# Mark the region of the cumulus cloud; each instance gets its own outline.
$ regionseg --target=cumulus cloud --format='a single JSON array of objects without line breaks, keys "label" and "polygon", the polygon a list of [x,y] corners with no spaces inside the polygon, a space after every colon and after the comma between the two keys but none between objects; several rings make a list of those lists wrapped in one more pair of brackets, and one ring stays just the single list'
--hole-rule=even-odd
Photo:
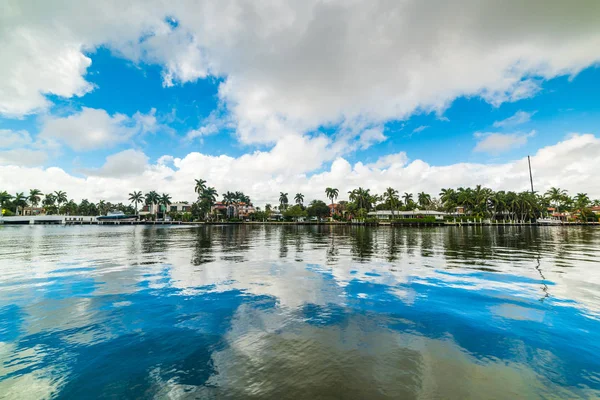
[{"label": "cumulus cloud", "polygon": [[148,166],[148,162],[149,158],[142,152],[134,149],[130,149],[106,157],[106,161],[102,167],[96,170],[88,170],[86,171],[89,176],[112,177],[123,177],[139,175],[144,173]]},{"label": "cumulus cloud", "polygon": [[438,2],[434,4],[411,0],[400,2],[375,1],[361,2],[304,0],[279,3],[230,0],[217,4],[209,1],[165,2],[161,0],[133,1],[125,5],[115,0],[52,4],[12,0],[5,4],[0,15],[0,44],[3,48],[0,69],[0,114],[22,115],[47,106],[46,92],[65,97],[80,95],[92,89],[84,77],[90,62],[89,51],[102,45],[133,61],[158,64],[163,68],[164,84],[168,86],[213,76],[223,78],[218,94],[235,121],[237,135],[243,143],[273,143],[283,136],[310,131],[322,125],[363,122],[375,126],[391,119],[402,119],[417,111],[436,111],[439,115],[458,95],[478,96],[495,105],[531,96],[537,92],[543,80],[560,75],[572,75],[600,60],[599,2],[580,0],[575,4],[559,0],[509,1],[504,2],[463,0],[459,3]]},{"label": "cumulus cloud", "polygon": [[137,113],[132,117],[117,113],[111,116],[105,110],[83,107],[80,112],[64,117],[49,117],[45,119],[39,137],[43,139],[57,140],[76,150],[83,151],[113,147],[118,144],[129,141],[135,135],[155,131],[158,127],[154,109],[148,114]]},{"label": "cumulus cloud", "polygon": [[509,134],[486,132],[487,133],[477,132],[473,135],[480,139],[477,143],[474,149],[475,152],[482,152],[494,154],[498,154],[507,151],[511,149],[520,147],[526,144],[528,139],[536,134],[535,129],[528,133],[513,133]]},{"label": "cumulus cloud", "polygon": [[[327,141],[321,138],[311,140],[296,137],[283,142],[270,151],[248,154],[235,158],[227,156],[212,156],[194,152],[183,158],[175,158],[171,166],[159,163],[147,165],[134,174],[119,177],[104,175],[73,176],[58,168],[30,168],[11,166],[0,167],[0,187],[11,192],[27,190],[35,186],[43,191],[64,190],[73,198],[104,199],[111,201],[126,201],[127,193],[133,189],[145,191],[154,190],[168,191],[175,199],[194,200],[194,178],[204,178],[221,193],[230,190],[241,190],[250,195],[256,204],[262,206],[267,202],[276,203],[280,191],[292,193],[301,192],[309,199],[324,199],[324,187],[337,187],[344,198],[346,192],[359,186],[369,188],[376,193],[381,193],[389,186],[411,193],[425,191],[436,195],[442,187],[472,186],[482,184],[496,190],[527,190],[529,183],[527,158],[501,164],[484,164],[462,163],[444,166],[433,166],[421,160],[409,161],[404,153],[386,155],[373,164],[351,163],[337,156],[326,170],[322,170],[322,160],[329,159]],[[591,134],[575,134],[557,144],[540,149],[531,159],[535,187],[541,192],[554,185],[573,192],[587,192],[591,198],[600,198],[600,183],[594,176],[600,168],[600,139]],[[119,166],[118,158],[107,160],[106,165]]]},{"label": "cumulus cloud", "polygon": [[530,121],[535,112],[530,112],[518,111],[512,116],[503,120],[493,122],[493,126],[497,128],[508,127],[514,126],[526,123]]},{"label": "cumulus cloud", "polygon": [[0,165],[6,165],[23,166],[27,167],[44,165],[48,157],[46,152],[39,150],[35,150],[22,148],[0,151]]}]

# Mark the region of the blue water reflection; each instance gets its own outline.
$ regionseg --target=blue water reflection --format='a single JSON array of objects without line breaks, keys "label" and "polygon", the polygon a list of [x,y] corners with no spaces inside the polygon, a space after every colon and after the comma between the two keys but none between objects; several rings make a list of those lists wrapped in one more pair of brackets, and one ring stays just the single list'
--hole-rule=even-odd
[{"label": "blue water reflection", "polygon": [[600,231],[586,228],[445,228],[417,229],[254,226],[181,228],[155,227],[25,227],[0,227],[0,397],[15,398],[439,398],[592,398],[600,395]]}]

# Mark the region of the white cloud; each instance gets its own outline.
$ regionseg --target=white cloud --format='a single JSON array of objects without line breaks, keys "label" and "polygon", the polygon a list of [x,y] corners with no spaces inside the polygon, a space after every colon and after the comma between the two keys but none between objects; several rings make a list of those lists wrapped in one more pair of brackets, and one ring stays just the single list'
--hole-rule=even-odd
[{"label": "white cloud", "polygon": [[[120,2],[114,0],[53,4],[22,0],[5,3],[0,13],[0,114],[18,116],[47,106],[44,92],[66,97],[80,95],[92,89],[84,77],[90,62],[87,52],[103,45],[131,60],[161,65],[166,86],[213,76],[223,78],[218,94],[236,122],[239,139],[245,143],[274,143],[281,137],[313,130],[320,126],[341,123],[375,126],[391,119],[403,119],[415,112],[442,111],[458,96],[479,96],[494,105],[531,96],[537,92],[542,81],[559,75],[572,75],[600,60],[599,6],[594,2],[583,2],[579,5],[560,0],[523,2],[514,0],[505,2],[464,0],[459,4],[440,1],[434,4],[411,0],[400,2],[375,1],[361,2],[304,0],[279,3],[227,0],[223,2],[197,1],[166,2],[159,0]],[[176,28],[166,21],[167,16],[177,21]]]},{"label": "white cloud", "polygon": [[416,128],[411,132],[415,133],[419,133],[423,131],[428,128],[429,128],[429,126],[423,125],[420,126]]},{"label": "white cloud", "polygon": [[22,146],[26,146],[32,144],[32,140],[30,134],[26,131],[23,130],[17,131],[2,129],[0,129],[0,148],[13,148]]},{"label": "white cloud", "polygon": [[[267,202],[276,203],[280,191],[292,193],[301,192],[309,199],[324,199],[324,187],[337,187],[345,199],[347,191],[360,186],[369,188],[376,193],[381,193],[389,186],[411,193],[425,191],[435,195],[444,187],[472,186],[482,184],[497,190],[527,190],[529,183],[527,158],[501,164],[484,164],[462,163],[444,166],[432,166],[420,160],[408,161],[407,156],[401,153],[384,156],[374,163],[366,165],[359,162],[353,165],[343,158],[337,157],[328,169],[321,171],[323,160],[331,159],[327,138],[308,139],[293,136],[284,140],[269,152],[257,152],[236,158],[225,156],[211,156],[193,152],[182,158],[175,158],[171,167],[161,163],[146,165],[142,172],[120,177],[100,176],[75,177],[58,168],[30,168],[11,166],[0,167],[0,187],[11,192],[27,190],[31,187],[37,187],[43,191],[64,190],[73,198],[104,199],[111,201],[126,201],[127,193],[134,189],[143,191],[156,190],[168,192],[176,199],[193,200],[195,196],[193,191],[194,179],[203,178],[221,194],[228,190],[241,190],[249,194],[258,206]],[[600,198],[600,184],[595,175],[600,168],[600,138],[590,134],[571,136],[558,144],[540,149],[531,159],[535,187],[542,192],[554,185],[573,192],[587,192],[591,198]],[[106,165],[119,165],[113,160]]]},{"label": "white cloud", "polygon": [[383,133],[383,128],[378,127],[376,128],[371,128],[364,131],[359,135],[358,144],[361,149],[366,149],[375,144],[378,144],[388,139]]},{"label": "white cloud", "polygon": [[134,149],[130,149],[108,156],[104,165],[100,168],[96,170],[88,170],[86,171],[89,176],[112,177],[123,177],[140,175],[144,173],[148,166],[148,157],[142,152]]},{"label": "white cloud", "polygon": [[535,112],[530,112],[518,111],[512,116],[503,120],[493,122],[493,126],[497,128],[514,126],[526,123],[530,121]]},{"label": "white cloud", "polygon": [[218,129],[217,125],[213,124],[208,124],[210,125],[204,125],[197,129],[191,130],[186,134],[186,139],[188,140],[192,140],[198,138],[200,138],[218,133]]},{"label": "white cloud", "polygon": [[42,151],[22,148],[0,151],[0,165],[6,165],[23,166],[27,167],[44,165],[48,157],[46,152]]},{"label": "white cloud", "polygon": [[148,114],[137,113],[132,117],[117,113],[111,116],[104,110],[83,107],[80,112],[66,117],[49,117],[44,120],[43,127],[39,135],[40,138],[57,140],[76,150],[83,151],[104,148],[110,148],[120,143],[127,142],[135,135],[155,131],[158,126],[153,110]]},{"label": "white cloud", "polygon": [[514,133],[510,134],[496,133],[487,132],[489,133],[476,132],[474,136],[481,139],[476,145],[474,149],[475,152],[482,152],[496,154],[507,151],[511,149],[520,147],[526,144],[528,139],[536,134],[534,130],[528,133]]}]

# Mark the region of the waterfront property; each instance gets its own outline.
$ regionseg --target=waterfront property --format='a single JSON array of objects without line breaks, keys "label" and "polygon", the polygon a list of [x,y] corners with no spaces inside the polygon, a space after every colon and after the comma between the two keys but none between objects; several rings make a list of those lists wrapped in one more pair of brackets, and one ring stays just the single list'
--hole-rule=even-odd
[{"label": "waterfront property", "polygon": [[23,216],[4,216],[0,217],[0,224],[4,224],[11,225],[9,224],[28,225],[42,225],[55,224],[59,225],[70,224],[93,224],[97,223],[97,216],[57,215],[25,215]]},{"label": "waterfront property", "polygon": [[373,218],[384,221],[395,219],[420,218],[418,217],[433,217],[437,220],[443,221],[445,216],[453,215],[441,211],[425,210],[397,211],[385,210],[377,210],[367,213],[368,217]]}]

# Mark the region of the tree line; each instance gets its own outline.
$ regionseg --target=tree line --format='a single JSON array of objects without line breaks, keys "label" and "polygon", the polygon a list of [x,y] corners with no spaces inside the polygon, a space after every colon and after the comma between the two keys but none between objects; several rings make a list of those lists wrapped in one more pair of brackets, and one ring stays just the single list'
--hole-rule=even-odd
[{"label": "tree line", "polygon": [[[598,218],[589,208],[593,206],[600,206],[600,199],[593,200],[585,193],[578,193],[572,196],[565,190],[553,186],[543,194],[535,192],[494,191],[478,184],[476,187],[443,188],[436,197],[424,192],[417,193],[401,192],[389,186],[382,194],[372,193],[370,189],[361,187],[348,191],[348,200],[342,200],[334,205],[340,193],[337,188],[328,187],[323,191],[331,206],[316,198],[305,205],[305,196],[301,193],[297,193],[292,197],[286,192],[279,192],[279,205],[266,204],[264,208],[256,207],[252,219],[264,220],[276,214],[291,220],[307,217],[325,218],[330,216],[330,210],[334,210],[332,217],[337,219],[366,218],[368,212],[376,210],[390,210],[392,215],[403,211],[426,210],[434,210],[455,213],[459,210],[466,215],[478,218],[525,220],[546,216],[551,206],[558,212],[569,212],[584,220]],[[172,197],[166,193],[134,191],[128,194],[129,204],[107,202],[103,200],[94,203],[84,199],[79,203],[69,199],[66,192],[58,190],[44,195],[39,189],[31,189],[28,194],[21,192],[12,195],[4,191],[0,192],[0,206],[4,215],[19,214],[27,207],[43,207],[46,214],[93,215],[103,215],[112,210],[122,211],[127,214],[138,214],[140,205],[149,205],[155,218],[163,205],[163,210],[168,212],[167,208],[172,202]],[[188,219],[206,220],[225,216],[215,214],[214,206],[219,196],[215,188],[207,185],[204,179],[195,179],[196,201],[191,204]],[[227,192],[222,195],[222,202],[226,207],[233,206],[237,207],[241,204],[252,206],[251,198],[241,191]]]}]

